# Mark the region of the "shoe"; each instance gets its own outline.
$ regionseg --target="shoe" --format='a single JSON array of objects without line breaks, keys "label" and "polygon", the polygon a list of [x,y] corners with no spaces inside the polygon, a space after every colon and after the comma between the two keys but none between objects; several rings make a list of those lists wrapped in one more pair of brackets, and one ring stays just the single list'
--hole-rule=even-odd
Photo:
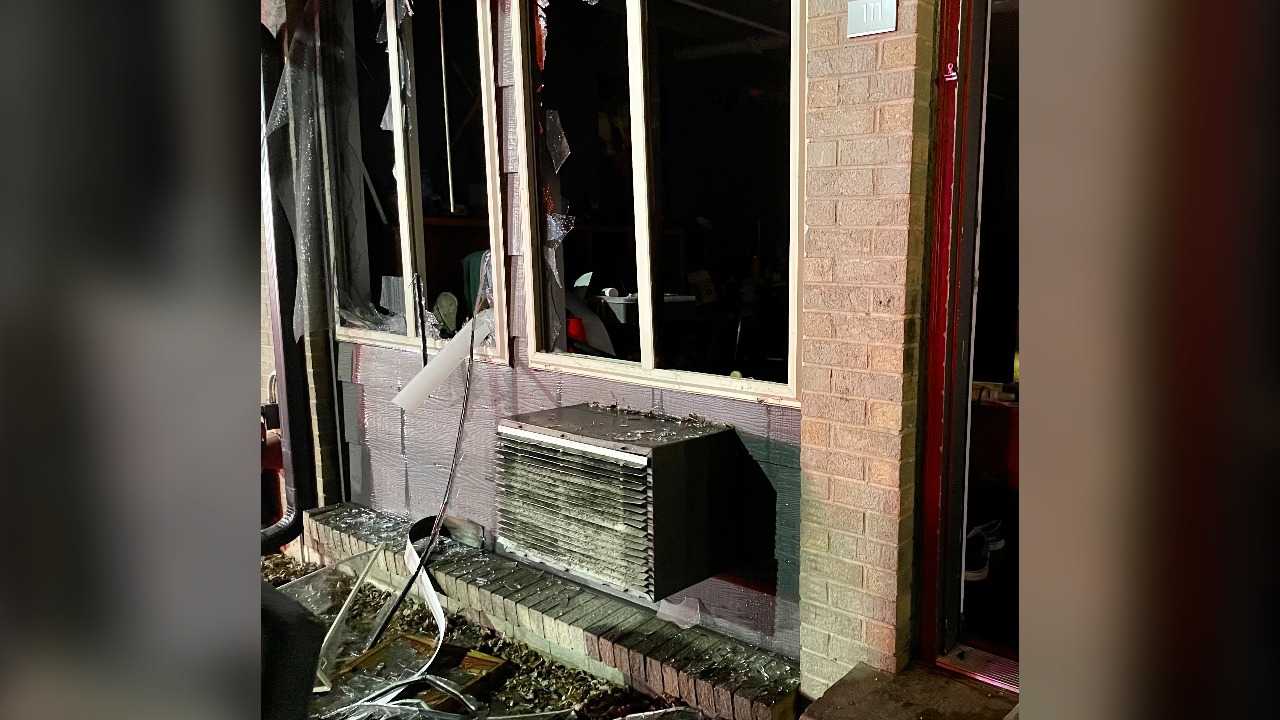
[{"label": "shoe", "polygon": [[983,534],[987,541],[988,549],[992,551],[1002,550],[1005,546],[1005,540],[1001,521],[998,519],[975,527],[974,530],[979,531]]},{"label": "shoe", "polygon": [[989,549],[986,537],[980,529],[976,528],[967,535],[965,550],[964,581],[979,581],[987,578],[989,566]]}]

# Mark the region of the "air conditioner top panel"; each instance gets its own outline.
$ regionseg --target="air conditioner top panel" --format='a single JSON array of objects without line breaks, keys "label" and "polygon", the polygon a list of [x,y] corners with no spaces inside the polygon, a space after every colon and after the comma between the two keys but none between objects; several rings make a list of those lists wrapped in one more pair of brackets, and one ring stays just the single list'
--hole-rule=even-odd
[{"label": "air conditioner top panel", "polygon": [[556,408],[523,414],[500,420],[499,427],[513,427],[540,434],[597,445],[628,453],[650,455],[655,448],[732,430],[731,426],[695,417],[679,418],[664,416],[654,412],[642,412],[592,403]]}]

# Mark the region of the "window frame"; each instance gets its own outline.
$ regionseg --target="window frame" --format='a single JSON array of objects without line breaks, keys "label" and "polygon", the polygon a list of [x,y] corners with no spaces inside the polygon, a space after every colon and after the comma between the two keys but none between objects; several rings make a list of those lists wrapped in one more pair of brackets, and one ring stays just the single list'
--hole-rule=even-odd
[{"label": "window frame", "polygon": [[[391,105],[401,265],[405,270],[403,279],[405,303],[406,335],[342,326],[338,320],[337,273],[331,273],[335,336],[336,341],[398,349],[440,351],[448,341],[421,337],[414,279],[425,266],[424,219],[422,213],[420,163],[417,135],[406,132],[405,103],[392,101]],[[505,215],[502,192],[503,173],[500,158],[492,8],[487,0],[476,3],[483,124],[485,140],[486,190],[489,224],[489,248],[491,253],[494,326],[494,345],[476,347],[477,356],[501,364],[510,364],[506,292],[506,258],[504,232]],[[390,71],[390,86],[394,94],[401,85],[400,51],[403,43],[410,70],[410,99],[407,109],[413,128],[419,128],[417,117],[416,64],[413,53],[412,16],[406,16],[397,33],[396,2],[386,2],[385,7],[387,26],[387,59]],[[334,235],[330,231],[329,258],[331,268],[335,260]]]},{"label": "window frame", "polygon": [[[537,179],[530,143],[533,98],[529,92],[531,54],[526,50],[530,3],[537,0],[512,0],[512,24],[518,147],[521,181],[520,196],[522,266],[528,365],[534,368],[789,407],[799,407],[800,270],[803,235],[804,108],[805,54],[804,2],[791,0],[790,174],[790,221],[788,319],[788,382],[782,383],[655,367],[652,269],[650,257],[650,201],[652,186],[647,133],[633,131],[632,148],[633,187],[647,190],[634,193],[635,210],[638,311],[642,359],[640,363],[584,355],[553,353],[538,349],[541,341],[540,317],[542,302],[535,259],[541,257],[536,248],[539,236],[534,214]],[[625,0],[631,128],[646,129],[649,110],[644,12],[646,0]]]}]

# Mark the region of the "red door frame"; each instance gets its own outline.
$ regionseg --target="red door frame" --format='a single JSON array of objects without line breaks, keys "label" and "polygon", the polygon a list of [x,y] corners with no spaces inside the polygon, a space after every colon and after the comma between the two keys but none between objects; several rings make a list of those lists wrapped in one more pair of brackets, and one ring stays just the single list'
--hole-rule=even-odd
[{"label": "red door frame", "polygon": [[924,377],[922,461],[920,583],[919,660],[931,666],[944,651],[945,631],[941,607],[949,526],[948,511],[955,499],[952,492],[963,492],[963,488],[952,488],[950,470],[953,461],[952,434],[953,387],[968,380],[956,376],[966,365],[957,355],[960,308],[957,302],[961,282],[956,262],[971,241],[957,224],[961,199],[974,189],[963,187],[967,153],[977,150],[965,147],[964,123],[970,116],[968,104],[968,77],[964,70],[970,66],[972,14],[975,3],[965,0],[940,0],[936,70],[936,119],[934,145],[934,178],[928,275],[929,279]]}]

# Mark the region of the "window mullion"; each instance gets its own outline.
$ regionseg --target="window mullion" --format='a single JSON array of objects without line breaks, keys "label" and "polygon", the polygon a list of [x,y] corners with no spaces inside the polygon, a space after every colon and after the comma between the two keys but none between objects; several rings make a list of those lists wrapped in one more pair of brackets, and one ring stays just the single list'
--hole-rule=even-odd
[{"label": "window mullion", "polygon": [[[503,207],[501,186],[503,181],[503,171],[499,146],[499,125],[497,104],[492,10],[489,2],[477,2],[477,20],[483,120],[485,137],[486,187],[488,198],[493,304],[495,316],[495,344],[501,357],[506,358],[508,343],[508,332],[506,314],[505,242],[503,233],[505,212]],[[476,298],[465,298],[464,303],[473,303]]]},{"label": "window mullion", "polygon": [[[406,32],[403,39],[397,26],[396,3],[387,2],[387,60],[390,64],[390,78],[393,137],[400,236],[402,275],[407,336],[413,338],[419,337],[414,275],[418,268],[417,248],[423,247],[421,221],[421,198],[417,188],[419,178],[416,134],[406,133],[406,119],[416,128],[416,92],[412,88],[412,71],[410,77],[412,102],[407,106],[401,100],[403,96],[400,58],[402,54],[412,62],[411,33]],[[412,20],[407,16],[404,21],[407,26]],[[401,48],[402,39],[406,46]]]},{"label": "window mullion", "polygon": [[627,25],[633,183],[635,218],[638,309],[641,351],[641,367],[648,370],[655,368],[653,284],[650,257],[650,177],[648,157],[648,138],[646,117],[648,113],[645,53],[644,0],[627,0]]}]

